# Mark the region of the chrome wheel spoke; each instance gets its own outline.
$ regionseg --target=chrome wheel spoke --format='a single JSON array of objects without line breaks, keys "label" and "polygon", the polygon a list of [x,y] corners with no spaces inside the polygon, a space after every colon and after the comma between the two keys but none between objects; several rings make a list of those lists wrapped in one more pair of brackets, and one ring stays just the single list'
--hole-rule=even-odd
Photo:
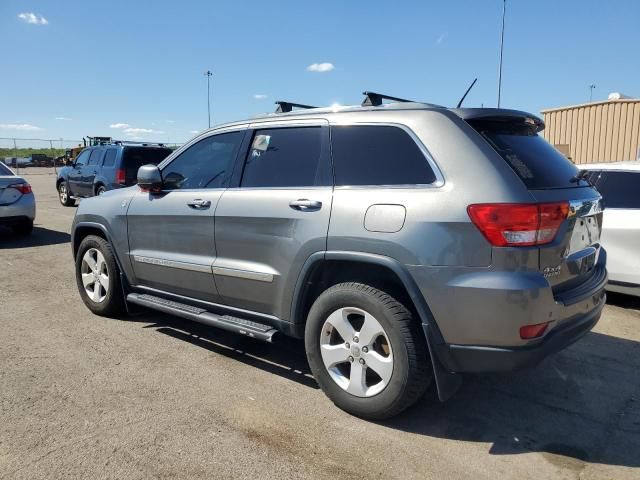
[{"label": "chrome wheel spoke", "polygon": [[92,300],[96,302],[99,302],[101,297],[100,295],[101,291],[101,286],[99,282],[95,282],[94,284]]},{"label": "chrome wheel spoke", "polygon": [[331,368],[340,363],[348,362],[349,351],[343,344],[333,345],[325,344],[321,346],[321,353],[324,364],[327,369]]},{"label": "chrome wheel spoke", "polygon": [[391,378],[393,370],[393,360],[389,357],[384,357],[376,352],[374,351],[365,355],[365,359],[367,367],[371,368],[381,379],[384,384],[388,384],[388,383]]},{"label": "chrome wheel spoke", "polygon": [[88,254],[92,251],[88,251],[85,255],[83,259],[84,263],[85,261],[89,267],[91,271],[96,271],[97,263],[95,259],[90,255]]},{"label": "chrome wheel spoke", "polygon": [[348,318],[348,313],[349,313],[347,309],[339,309],[331,314],[326,321],[328,323],[334,328],[335,328],[344,341],[351,341],[355,333],[353,326],[349,323]]},{"label": "chrome wheel spoke", "polygon": [[86,288],[95,283],[95,276],[91,273],[82,273],[81,276],[83,285]]},{"label": "chrome wheel spoke", "polygon": [[362,397],[366,396],[367,387],[366,382],[366,367],[357,361],[351,363],[349,383],[348,382],[347,392],[357,396]]},{"label": "chrome wheel spoke", "polygon": [[363,345],[368,345],[372,343],[379,335],[384,335],[384,331],[380,323],[371,315],[365,312],[365,319],[363,324],[358,334],[359,338],[359,343]]},{"label": "chrome wheel spoke", "polygon": [[102,273],[98,275],[98,278],[99,282],[106,292],[108,290],[109,286],[109,278],[106,274]]}]

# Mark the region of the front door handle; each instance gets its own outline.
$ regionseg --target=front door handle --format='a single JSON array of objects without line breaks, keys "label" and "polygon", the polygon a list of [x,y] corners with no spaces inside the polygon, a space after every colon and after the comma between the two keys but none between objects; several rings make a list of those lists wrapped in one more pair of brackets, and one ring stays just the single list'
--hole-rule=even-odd
[{"label": "front door handle", "polygon": [[301,211],[312,211],[321,209],[322,205],[321,201],[305,199],[299,199],[290,202],[289,205],[293,209]]},{"label": "front door handle", "polygon": [[194,199],[194,200],[187,202],[187,205],[195,209],[205,209],[210,207],[211,205],[211,201],[207,200],[199,199]]}]

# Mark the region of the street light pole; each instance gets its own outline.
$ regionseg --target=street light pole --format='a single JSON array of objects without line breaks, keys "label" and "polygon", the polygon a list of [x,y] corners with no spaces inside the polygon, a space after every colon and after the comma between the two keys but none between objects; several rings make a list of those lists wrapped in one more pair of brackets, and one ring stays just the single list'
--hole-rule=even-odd
[{"label": "street light pole", "polygon": [[207,93],[208,115],[208,127],[211,128],[211,119],[210,98],[210,77],[214,75],[213,74],[210,70],[207,70],[204,74],[207,78]]},{"label": "street light pole", "polygon": [[588,101],[592,102],[593,95],[593,91],[596,87],[596,85],[595,84],[591,84],[589,85],[590,93],[590,100]]},{"label": "street light pole", "polygon": [[501,33],[500,52],[499,67],[498,90],[497,108],[500,108],[501,98],[502,69],[503,61],[504,32],[505,28],[506,3],[506,0],[503,0],[502,26]]}]

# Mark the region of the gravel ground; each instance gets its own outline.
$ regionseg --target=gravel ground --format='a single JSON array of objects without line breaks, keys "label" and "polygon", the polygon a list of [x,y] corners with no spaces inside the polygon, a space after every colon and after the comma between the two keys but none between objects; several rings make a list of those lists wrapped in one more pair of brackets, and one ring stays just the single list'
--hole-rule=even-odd
[{"label": "gravel ground", "polygon": [[291,340],[272,346],[156,313],[115,320],[93,316],[81,302],[75,285],[68,233],[74,209],[58,205],[53,175],[26,173],[38,200],[38,216],[32,237],[17,239],[7,230],[0,230],[0,478],[125,478],[360,478],[408,479],[583,478],[640,479],[640,301],[613,294],[596,329],[581,341],[532,370],[515,374],[468,377],[456,397],[441,405],[431,391],[418,405],[392,421],[377,423],[363,421],[341,412],[324,396],[310,376],[301,343]]}]

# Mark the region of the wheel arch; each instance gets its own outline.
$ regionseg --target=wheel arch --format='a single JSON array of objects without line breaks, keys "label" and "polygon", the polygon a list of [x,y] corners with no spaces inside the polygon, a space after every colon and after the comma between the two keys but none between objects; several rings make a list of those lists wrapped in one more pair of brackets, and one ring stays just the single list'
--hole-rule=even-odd
[{"label": "wheel arch", "polygon": [[448,371],[442,364],[448,364],[447,359],[441,358],[442,346],[445,342],[435,319],[427,303],[414,280],[401,263],[390,257],[370,253],[341,251],[329,251],[315,253],[306,261],[296,283],[291,308],[292,331],[298,336],[303,336],[308,312],[316,298],[327,288],[334,284],[349,281],[371,282],[373,286],[387,291],[398,300],[407,304],[420,319],[434,373],[439,399],[444,402],[457,391],[461,384],[461,376]]}]

